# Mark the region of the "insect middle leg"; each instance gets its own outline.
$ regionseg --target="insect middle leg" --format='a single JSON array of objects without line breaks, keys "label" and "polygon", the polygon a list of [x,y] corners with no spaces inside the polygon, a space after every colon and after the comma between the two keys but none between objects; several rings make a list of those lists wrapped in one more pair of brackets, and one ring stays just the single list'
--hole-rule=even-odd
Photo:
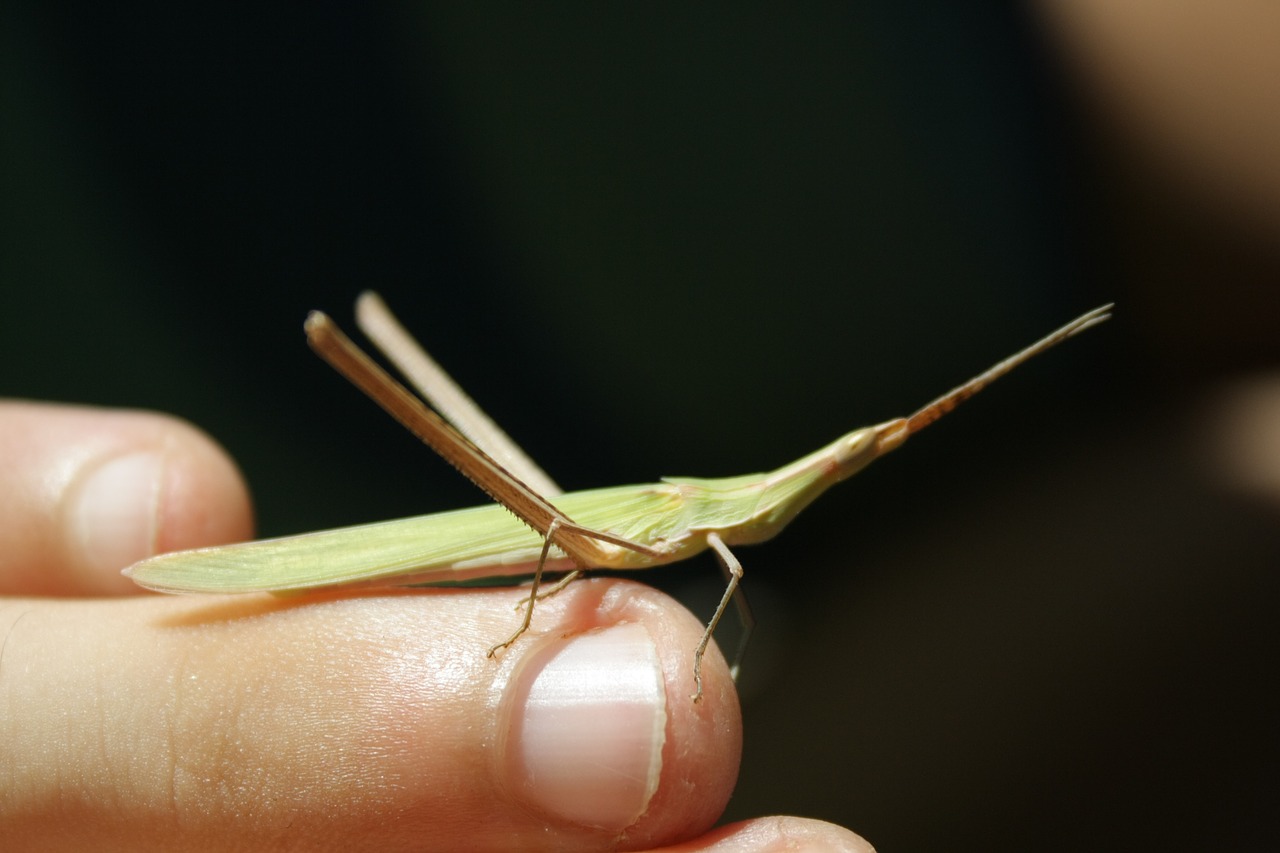
[{"label": "insect middle leg", "polygon": [[557,533],[573,535],[621,546],[650,557],[659,557],[659,551],[605,531],[597,531],[563,518],[552,518],[544,537],[544,542],[528,595],[516,608],[524,607],[524,613],[520,626],[508,639],[488,649],[488,657],[492,658],[498,650],[508,647],[529,629],[535,602],[558,592],[581,574],[581,570],[574,570],[561,579],[546,592],[540,593],[541,580],[550,549]]}]

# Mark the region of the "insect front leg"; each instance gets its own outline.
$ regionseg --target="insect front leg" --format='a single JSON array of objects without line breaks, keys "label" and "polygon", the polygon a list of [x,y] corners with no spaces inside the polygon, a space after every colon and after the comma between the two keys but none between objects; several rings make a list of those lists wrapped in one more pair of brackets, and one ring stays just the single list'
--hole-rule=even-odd
[{"label": "insect front leg", "polygon": [[730,670],[732,677],[736,680],[755,620],[745,596],[739,585],[744,573],[741,565],[717,533],[709,533],[706,540],[716,554],[727,580],[727,585],[724,594],[708,624],[694,654],[694,677],[696,690],[691,699],[696,703],[700,701],[703,690],[701,672],[702,659],[716,628],[731,600],[735,603],[743,628],[742,636]]}]

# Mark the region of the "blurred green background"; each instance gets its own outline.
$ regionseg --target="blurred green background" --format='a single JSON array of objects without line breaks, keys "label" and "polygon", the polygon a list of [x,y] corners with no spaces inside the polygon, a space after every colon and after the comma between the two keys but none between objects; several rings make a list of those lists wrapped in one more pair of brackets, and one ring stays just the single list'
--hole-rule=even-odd
[{"label": "blurred green background", "polygon": [[[883,850],[1133,850],[1175,844],[1189,831],[1223,849],[1259,849],[1277,797],[1275,508],[1217,483],[1199,425],[1222,382],[1276,365],[1273,248],[1127,179],[1130,170],[1070,91],[1046,29],[1026,11],[965,4],[877,2],[778,9],[376,5],[365,9],[5,4],[0,18],[0,395],[173,411],[206,429],[238,459],[254,491],[262,535],[273,535],[471,505],[481,496],[311,355],[300,334],[305,311],[321,307],[345,324],[356,292],[373,287],[466,388],[567,488],[745,473],[781,465],[850,429],[905,413],[1085,310],[1115,299],[1117,319],[1039,360],[813,507],[777,541],[741,553],[760,624],[743,676],[746,758],[726,820],[773,813],[809,815],[849,825]],[[652,576],[705,617],[722,583],[710,558]]]}]

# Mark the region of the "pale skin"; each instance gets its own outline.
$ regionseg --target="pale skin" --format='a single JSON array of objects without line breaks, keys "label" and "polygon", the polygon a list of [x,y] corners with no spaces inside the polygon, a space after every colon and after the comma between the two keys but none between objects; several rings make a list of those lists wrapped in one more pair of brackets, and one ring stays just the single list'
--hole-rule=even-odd
[{"label": "pale skin", "polygon": [[[509,785],[490,743],[477,736],[494,717],[492,686],[504,670],[483,653],[508,626],[521,590],[447,590],[329,595],[301,606],[266,595],[211,597],[137,596],[118,570],[149,551],[197,547],[246,538],[253,532],[248,494],[234,464],[202,432],[163,415],[21,402],[0,403],[0,453],[6,481],[0,503],[0,723],[0,835],[20,849],[469,849],[484,844],[483,827],[502,826],[514,849],[608,849],[624,837],[628,849],[760,850],[809,844],[820,849],[868,851],[870,846],[844,829],[816,821],[774,816],[709,831],[734,785],[741,745],[737,703],[724,659],[708,652],[704,702],[668,701],[667,739],[674,745],[647,813],[624,832],[597,829],[531,809]],[[652,634],[672,698],[687,695],[687,654],[703,630],[694,617],[659,593],[626,581],[600,580],[575,585],[538,608],[543,640],[639,621]],[[109,505],[115,538],[102,538],[78,516],[95,473],[159,450],[162,462],[151,481],[141,475]],[[419,672],[386,665],[429,653],[450,660],[480,660],[481,668],[432,675],[436,689],[424,695]],[[527,637],[503,655],[502,666],[518,667],[544,645]],[[403,727],[388,749],[388,721]],[[691,784],[705,796],[682,796]]]}]

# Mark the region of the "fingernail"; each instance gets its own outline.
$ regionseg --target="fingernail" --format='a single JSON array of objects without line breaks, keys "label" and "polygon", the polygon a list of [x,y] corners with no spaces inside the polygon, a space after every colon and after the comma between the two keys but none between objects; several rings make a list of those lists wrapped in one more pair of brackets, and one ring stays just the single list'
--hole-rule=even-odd
[{"label": "fingernail", "polygon": [[622,624],[576,637],[562,646],[532,678],[522,709],[517,714],[513,742],[526,798],[536,807],[575,823],[617,831],[632,825],[645,811],[660,779],[666,720],[665,686],[655,643],[642,624]]},{"label": "fingernail", "polygon": [[103,577],[113,577],[121,569],[153,553],[157,531],[159,502],[164,465],[160,453],[145,450],[105,461],[81,481],[72,500],[70,518],[72,537],[79,545],[84,567]]}]

